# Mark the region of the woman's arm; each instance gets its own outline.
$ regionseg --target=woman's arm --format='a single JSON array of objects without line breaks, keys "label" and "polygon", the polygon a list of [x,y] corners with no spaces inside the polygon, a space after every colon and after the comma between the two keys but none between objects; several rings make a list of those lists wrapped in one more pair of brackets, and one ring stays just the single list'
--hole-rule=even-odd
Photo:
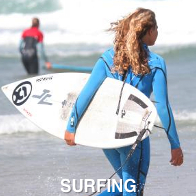
[{"label": "woman's arm", "polygon": [[183,156],[182,151],[180,147],[180,144],[177,132],[173,115],[169,102],[168,97],[167,83],[167,79],[166,66],[164,60],[161,61],[161,66],[157,67],[155,67],[155,73],[153,81],[153,91],[155,98],[157,111],[163,126],[165,130],[171,146],[172,152],[171,164],[176,165],[181,165],[183,161]]},{"label": "woman's arm", "polygon": [[67,125],[67,129],[65,133],[65,137],[64,137],[68,145],[75,145],[74,141],[74,137],[78,122],[85,111],[91,100],[98,89],[107,76],[105,64],[102,59],[99,59],[95,65],[95,67],[94,67],[90,77],[84,87],[77,99],[77,100],[73,108]]},{"label": "woman's arm", "polygon": [[22,38],[19,43],[19,50],[21,54],[22,52],[22,50],[24,46],[24,40]]},{"label": "woman's arm", "polygon": [[40,51],[41,57],[43,60],[44,60],[46,68],[49,68],[47,69],[51,68],[51,64],[48,60],[45,50],[43,42],[38,42],[37,46],[39,53]]}]

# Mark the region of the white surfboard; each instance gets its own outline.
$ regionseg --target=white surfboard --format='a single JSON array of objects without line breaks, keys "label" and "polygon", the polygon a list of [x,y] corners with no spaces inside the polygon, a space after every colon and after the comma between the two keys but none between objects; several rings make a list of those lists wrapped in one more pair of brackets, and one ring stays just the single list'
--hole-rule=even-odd
[{"label": "white surfboard", "polygon": [[[148,128],[151,132],[157,114],[156,109],[153,104],[145,95],[135,88],[128,84],[125,84],[122,95],[119,113],[118,115],[116,114],[122,82],[111,78],[107,78],[105,80],[96,93],[80,121],[77,127],[75,141],[77,144],[94,147],[105,148],[115,148],[130,145],[134,143],[138,134],[144,128]],[[3,92],[15,107],[26,117],[36,125],[47,132],[62,139],[64,138],[64,134],[72,108],[78,96],[89,77],[89,74],[79,73],[59,73],[57,74],[51,74],[40,76],[30,78],[9,84],[2,87]],[[148,130],[142,139],[146,138],[149,134]]]}]

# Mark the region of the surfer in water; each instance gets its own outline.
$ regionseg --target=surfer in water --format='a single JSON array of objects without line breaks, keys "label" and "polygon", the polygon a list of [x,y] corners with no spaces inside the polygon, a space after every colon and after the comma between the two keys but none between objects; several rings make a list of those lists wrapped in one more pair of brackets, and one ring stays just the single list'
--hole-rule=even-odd
[{"label": "surfer in water", "polygon": [[52,67],[51,66],[50,62],[48,62],[47,56],[46,56],[43,43],[43,34],[39,29],[40,23],[38,18],[33,18],[32,20],[32,24],[31,28],[24,30],[22,34],[22,38],[20,42],[20,46],[19,48],[21,55],[22,62],[28,74],[38,74],[39,70],[39,62],[37,53],[37,49],[39,49],[42,57],[45,62],[45,66],[48,68]]},{"label": "surfer in water", "polygon": [[[148,47],[154,45],[158,35],[158,28],[154,12],[148,9],[138,8],[136,11],[116,22],[111,24],[111,30],[115,32],[114,47],[106,51],[98,60],[85,87],[80,94],[74,106],[65,132],[64,139],[68,145],[75,145],[74,138],[77,124],[91,100],[93,96],[104,80],[108,77],[124,81],[137,88],[148,97],[153,93],[158,114],[171,146],[171,158],[170,163],[174,166],[180,166],[183,162],[183,153],[181,149],[179,140],[172,112],[168,98],[166,65],[164,59],[160,56],[150,51]],[[110,194],[107,190],[99,195],[132,196],[143,196],[143,192],[150,161],[150,138],[148,137],[141,141],[130,158],[118,173],[119,177],[125,182],[130,178],[136,182],[136,192],[128,192],[124,187],[123,193],[117,192]],[[125,161],[132,146],[128,146],[114,149],[105,149],[103,150],[105,154],[115,171],[117,171]],[[130,180],[129,187],[133,186]]]}]

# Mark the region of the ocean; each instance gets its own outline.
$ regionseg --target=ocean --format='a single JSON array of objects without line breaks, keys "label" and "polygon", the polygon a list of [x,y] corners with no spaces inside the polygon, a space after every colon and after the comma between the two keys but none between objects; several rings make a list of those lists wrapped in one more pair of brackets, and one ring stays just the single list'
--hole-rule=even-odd
[{"label": "ocean", "polygon": [[[196,28],[195,23],[196,13],[192,0],[66,0],[0,0],[0,86],[28,77],[21,63],[18,47],[22,31],[30,26],[32,17],[39,17],[41,22],[41,29],[44,33],[44,42],[47,55],[51,63],[68,65],[93,66],[99,57],[107,48],[112,46],[114,35],[106,31],[110,27],[110,23],[121,18],[138,7],[151,8],[156,14],[158,24],[159,36],[155,46],[149,48],[163,57],[167,65],[169,99],[174,115],[184,155],[184,164],[180,167],[174,167],[169,164],[170,156],[170,148],[168,140],[163,130],[155,129],[151,136],[151,164],[145,188],[145,196],[196,196],[196,190],[195,184],[196,176],[196,94],[196,82],[195,78],[196,70]],[[80,146],[68,147],[63,141],[44,132],[27,120],[14,108],[1,91],[0,93],[0,196],[59,196],[68,195],[72,196],[79,195],[87,196],[89,193],[62,192],[62,179],[106,179],[114,172],[100,149],[90,148]],[[55,72],[59,70],[45,70],[41,61],[40,66],[40,75]]]}]

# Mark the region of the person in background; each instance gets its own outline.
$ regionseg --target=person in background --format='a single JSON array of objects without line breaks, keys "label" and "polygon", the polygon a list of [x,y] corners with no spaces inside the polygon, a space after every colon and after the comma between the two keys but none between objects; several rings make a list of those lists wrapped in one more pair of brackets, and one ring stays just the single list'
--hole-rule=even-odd
[{"label": "person in background", "polygon": [[45,63],[46,68],[50,68],[51,67],[51,63],[49,62],[47,57],[45,53],[43,42],[43,34],[39,29],[40,23],[38,18],[33,18],[32,21],[32,26],[29,28],[23,31],[19,49],[20,50],[22,62],[28,74],[38,74],[39,70],[39,68],[38,49],[41,53],[41,55]]},{"label": "person in background", "polygon": [[[67,144],[72,146],[76,145],[74,139],[78,124],[85,111],[94,95],[105,79],[108,77],[123,81],[135,87],[150,98],[151,93],[153,93],[155,98],[156,108],[171,147],[171,158],[170,163],[174,166],[180,166],[183,162],[183,153],[180,144],[171,107],[170,106],[168,98],[167,81],[167,74],[166,65],[164,59],[157,54],[150,51],[148,47],[154,45],[158,35],[158,28],[154,12],[148,9],[142,8],[138,8],[137,10],[120,20],[114,23],[112,23],[111,30],[115,32],[114,47],[108,50],[100,57],[95,65],[90,77],[88,81],[78,97],[71,113],[65,133],[64,138]],[[123,183],[130,179],[134,180],[135,184],[131,182],[124,186],[123,192],[116,191],[115,193],[111,193],[107,190],[100,194],[100,196],[142,196],[150,162],[150,137],[148,137],[141,141],[130,158],[125,162],[132,146],[110,149],[102,149],[115,171],[118,171],[119,178],[123,180]],[[126,186],[129,190],[136,184],[136,192],[127,192]],[[124,162],[125,164],[120,171],[118,170]],[[163,150],[166,148],[162,145]],[[110,119],[108,116],[108,122]]]}]

